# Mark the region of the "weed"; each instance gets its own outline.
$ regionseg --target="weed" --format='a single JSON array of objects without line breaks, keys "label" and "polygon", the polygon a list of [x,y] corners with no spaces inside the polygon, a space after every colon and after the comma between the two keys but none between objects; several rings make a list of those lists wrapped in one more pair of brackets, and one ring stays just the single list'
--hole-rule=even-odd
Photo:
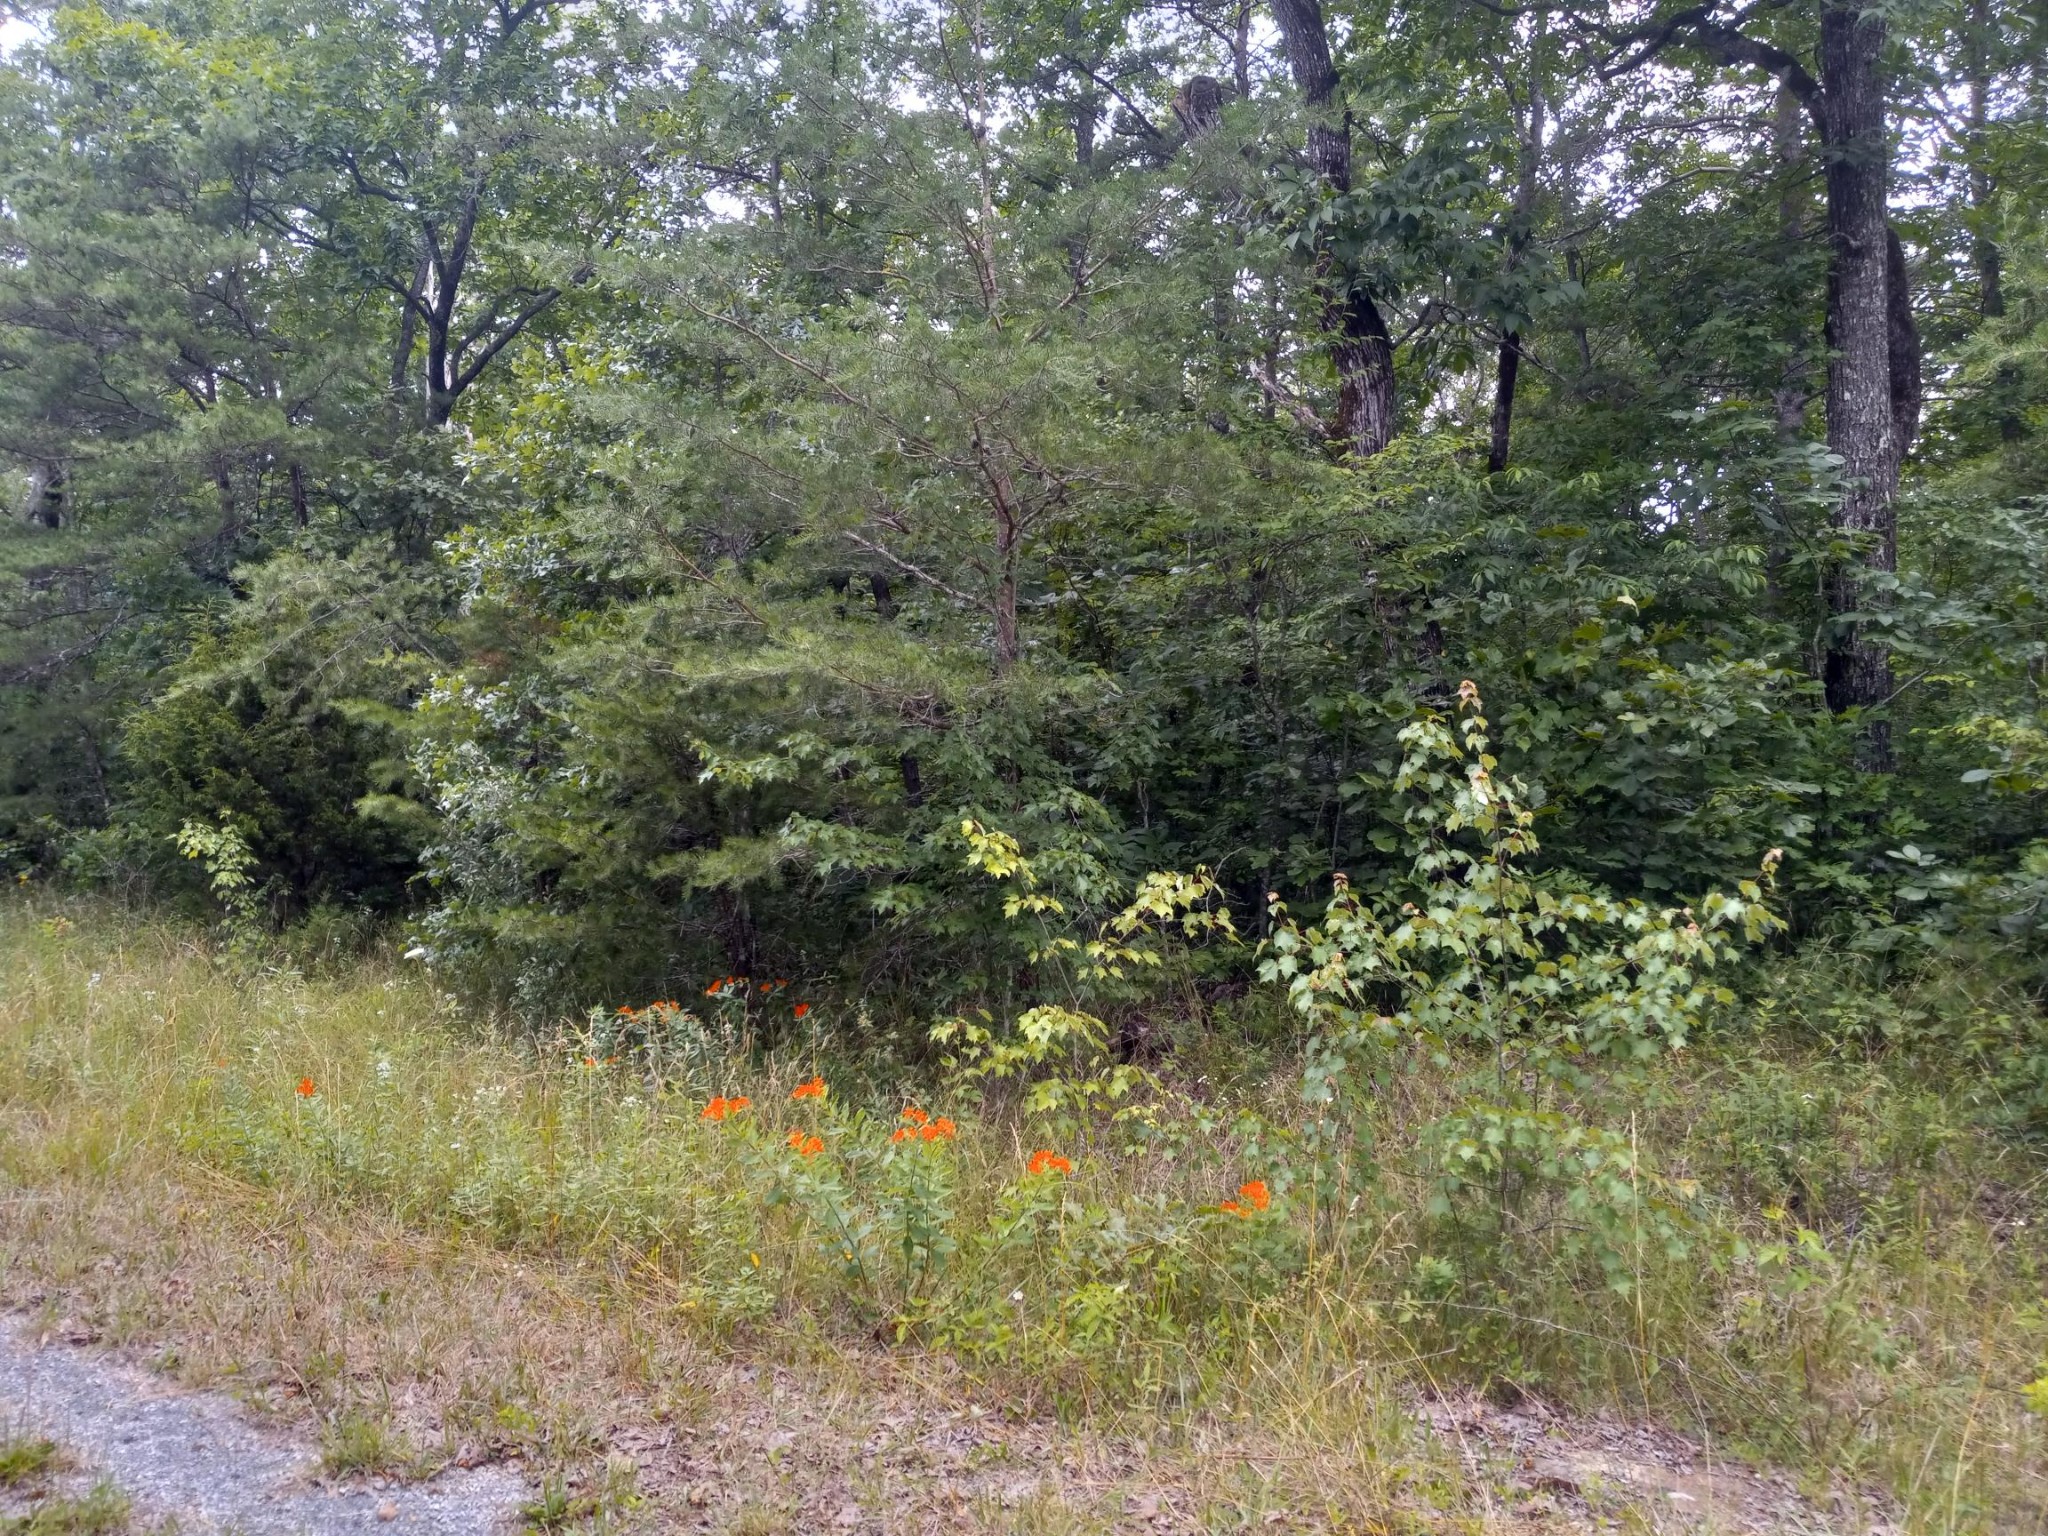
[{"label": "weed", "polygon": [[385,1417],[354,1406],[343,1410],[328,1424],[322,1438],[322,1468],[331,1476],[392,1472],[403,1473],[418,1463],[417,1453]]},{"label": "weed", "polygon": [[130,1503],[112,1484],[102,1482],[79,1498],[59,1497],[44,1501],[28,1514],[14,1518],[3,1529],[11,1536],[118,1536],[129,1529]]},{"label": "weed", "polygon": [[59,1447],[49,1439],[33,1435],[17,1436],[12,1435],[0,1440],[0,1486],[15,1487],[37,1480],[58,1468],[61,1460]]}]

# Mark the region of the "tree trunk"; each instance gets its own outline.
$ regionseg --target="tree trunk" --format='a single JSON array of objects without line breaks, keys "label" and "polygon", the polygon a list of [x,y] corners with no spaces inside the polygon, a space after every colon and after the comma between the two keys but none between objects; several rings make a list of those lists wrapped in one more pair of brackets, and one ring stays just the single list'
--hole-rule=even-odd
[{"label": "tree trunk", "polygon": [[427,257],[421,256],[401,309],[401,321],[399,335],[394,347],[390,373],[390,388],[393,395],[401,398],[406,394],[417,337],[418,307],[422,302],[428,280],[430,268]]},{"label": "tree trunk", "polygon": [[[1779,205],[1779,240],[1786,259],[1793,259],[1805,242],[1806,192],[1798,174],[1805,160],[1804,108],[1793,88],[1781,79],[1773,132],[1774,150],[1782,183]],[[1802,434],[1809,400],[1810,338],[1796,318],[1784,335],[1787,354],[1773,398],[1779,437],[1790,442]]]},{"label": "tree trunk", "polygon": [[[1892,379],[1892,316],[1889,298],[1888,160],[1881,64],[1886,25],[1880,13],[1862,11],[1852,0],[1827,0],[1822,12],[1819,56],[1829,230],[1832,251],[1828,311],[1830,354],[1826,391],[1828,446],[1841,460],[1844,489],[1837,525],[1862,543],[1861,561],[1841,563],[1830,575],[1828,598],[1836,623],[1823,668],[1827,701],[1835,712],[1876,708],[1889,701],[1893,686],[1889,655],[1875,632],[1846,618],[1867,601],[1861,574],[1896,570],[1895,499],[1899,462]],[[1867,721],[1858,758],[1869,770],[1888,771],[1893,764],[1886,722]]]},{"label": "tree trunk", "polygon": [[[1324,253],[1317,270],[1325,301],[1319,325],[1332,338],[1329,351],[1340,379],[1336,438],[1360,457],[1378,453],[1392,440],[1395,406],[1392,340],[1373,295]],[[1332,122],[1328,111],[1338,84],[1320,0],[1272,0],[1292,78],[1313,116],[1307,142],[1307,161],[1335,193],[1351,188],[1351,149],[1348,114]]]},{"label": "tree trunk", "polygon": [[1510,331],[1503,336],[1499,349],[1494,400],[1490,426],[1490,438],[1487,468],[1489,473],[1499,473],[1505,470],[1509,462],[1514,401],[1520,358],[1520,337],[1518,332]]},{"label": "tree trunk", "polygon": [[1972,258],[1978,277],[1978,306],[1980,318],[2000,318],[2005,312],[2002,288],[2002,250],[1990,231],[1994,190],[1986,160],[1989,86],[1995,25],[1988,0],[1971,0],[1968,21],[1970,35],[1966,53],[1969,76],[1969,124],[1967,145],[1968,183],[1972,217]]},{"label": "tree trunk", "polygon": [[225,453],[217,453],[211,456],[211,469],[220,510],[220,535],[228,538],[238,532],[240,524],[238,504],[229,461]]},{"label": "tree trunk", "polygon": [[1232,46],[1233,81],[1239,101],[1250,100],[1252,88],[1250,71],[1252,0],[1241,0],[1238,11],[1235,33]]},{"label": "tree trunk", "polygon": [[[1519,267],[1531,240],[1545,135],[1545,102],[1541,79],[1543,31],[1540,16],[1529,67],[1529,96],[1512,211],[1506,266],[1509,275]],[[1505,328],[1499,349],[1488,456],[1488,473],[1503,472],[1509,464],[1514,406],[1523,339],[1518,327]]]},{"label": "tree trunk", "polygon": [[1911,451],[1916,436],[1923,400],[1923,379],[1920,337],[1912,306],[1911,280],[1902,243],[1895,229],[1887,227],[1887,296],[1888,352],[1893,422],[1893,449],[1895,461],[1902,464]]},{"label": "tree trunk", "polygon": [[25,518],[30,524],[56,530],[63,525],[68,501],[68,475],[62,462],[39,462],[31,470]]}]

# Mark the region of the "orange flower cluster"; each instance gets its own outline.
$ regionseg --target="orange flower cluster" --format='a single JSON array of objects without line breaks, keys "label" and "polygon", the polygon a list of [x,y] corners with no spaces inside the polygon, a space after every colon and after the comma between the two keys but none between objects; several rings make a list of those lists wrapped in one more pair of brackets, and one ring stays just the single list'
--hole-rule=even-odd
[{"label": "orange flower cluster", "polygon": [[700,1119],[717,1123],[740,1113],[751,1107],[751,1099],[744,1096],[727,1097],[722,1095],[713,1098],[701,1112]]},{"label": "orange flower cluster", "polygon": [[790,1095],[792,1100],[817,1099],[822,1101],[827,1095],[828,1089],[821,1075],[816,1075],[811,1080],[796,1087]]},{"label": "orange flower cluster", "polygon": [[1252,1180],[1241,1185],[1238,1200],[1225,1201],[1217,1208],[1222,1212],[1245,1218],[1268,1209],[1271,1202],[1270,1190],[1263,1180]]},{"label": "orange flower cluster", "polygon": [[914,1139],[930,1142],[953,1139],[957,1133],[957,1126],[949,1117],[941,1116],[935,1120],[915,1106],[907,1106],[900,1117],[906,1123],[898,1127],[892,1135],[892,1141],[898,1143]]},{"label": "orange flower cluster", "polygon": [[617,1015],[629,1023],[651,1018],[658,1021],[665,1016],[680,1013],[682,1009],[679,1003],[672,999],[653,1001],[638,1010],[629,1006],[622,1006],[617,1009]]},{"label": "orange flower cluster", "polygon": [[304,1076],[299,1081],[296,1087],[296,1094],[302,1098],[310,1098],[316,1094],[316,1086],[313,1079],[309,1076]]},{"label": "orange flower cluster", "polygon": [[1066,1175],[1072,1174],[1073,1166],[1070,1160],[1047,1149],[1040,1149],[1034,1152],[1028,1163],[1028,1173],[1033,1176],[1040,1176],[1050,1172]]},{"label": "orange flower cluster", "polygon": [[786,1139],[786,1144],[800,1156],[806,1158],[812,1157],[823,1149],[822,1139],[815,1135],[806,1135],[802,1130],[794,1130]]},{"label": "orange flower cluster", "polygon": [[804,1018],[811,1010],[811,1005],[807,1003],[799,1003],[794,1006],[793,1013],[795,1018],[800,1019]]},{"label": "orange flower cluster", "polygon": [[[705,989],[704,996],[714,997],[731,992],[743,992],[751,988],[762,998],[779,991],[786,990],[794,984],[786,977],[754,984],[749,977],[742,975],[728,975],[712,980]],[[665,1005],[654,1004],[649,1008],[657,1008]],[[675,1004],[666,1005],[672,1009]]]}]

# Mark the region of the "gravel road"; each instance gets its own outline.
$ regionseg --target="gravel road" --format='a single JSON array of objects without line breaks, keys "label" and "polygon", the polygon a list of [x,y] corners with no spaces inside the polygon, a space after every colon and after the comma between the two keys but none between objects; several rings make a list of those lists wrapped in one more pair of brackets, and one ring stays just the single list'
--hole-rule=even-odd
[{"label": "gravel road", "polygon": [[346,1532],[388,1531],[413,1536],[497,1536],[517,1528],[517,1511],[528,1495],[519,1477],[499,1467],[449,1472],[422,1484],[395,1484],[381,1491],[363,1484],[319,1485],[318,1449],[253,1424],[241,1407],[223,1396],[181,1390],[155,1375],[79,1348],[36,1344],[20,1318],[0,1318],[0,1426],[13,1435],[37,1432],[55,1441],[90,1473],[108,1479],[133,1501],[139,1524],[173,1518],[182,1536],[231,1531],[244,1536],[328,1536]]}]

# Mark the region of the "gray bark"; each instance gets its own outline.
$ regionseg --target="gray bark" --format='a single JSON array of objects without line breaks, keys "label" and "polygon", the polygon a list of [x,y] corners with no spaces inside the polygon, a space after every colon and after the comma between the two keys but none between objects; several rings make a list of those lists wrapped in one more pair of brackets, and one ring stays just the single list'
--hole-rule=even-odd
[{"label": "gray bark", "polygon": [[[1830,361],[1826,390],[1828,445],[1841,461],[1844,489],[1837,526],[1863,543],[1861,561],[1841,564],[1831,575],[1829,598],[1838,622],[1823,665],[1827,702],[1836,712],[1881,707],[1893,693],[1889,653],[1870,627],[1847,619],[1865,602],[1863,573],[1897,570],[1895,502],[1899,465],[1892,378],[1893,322],[1890,301],[1891,237],[1887,221],[1888,161],[1881,65],[1886,29],[1882,15],[1839,0],[1829,0],[1822,10],[1819,60],[1832,266],[1829,296]],[[1893,761],[1886,722],[1874,719],[1866,726],[1861,751],[1863,767],[1888,771]]]},{"label": "gray bark", "polygon": [[[1395,401],[1392,343],[1384,318],[1369,290],[1325,255],[1318,274],[1325,298],[1319,325],[1330,338],[1329,351],[1339,377],[1338,418],[1333,436],[1359,457],[1378,453],[1391,441],[1394,429]],[[1272,0],[1291,75],[1312,115],[1307,144],[1309,166],[1338,194],[1351,188],[1351,146],[1348,116],[1330,113],[1338,83],[1320,0]]]}]

